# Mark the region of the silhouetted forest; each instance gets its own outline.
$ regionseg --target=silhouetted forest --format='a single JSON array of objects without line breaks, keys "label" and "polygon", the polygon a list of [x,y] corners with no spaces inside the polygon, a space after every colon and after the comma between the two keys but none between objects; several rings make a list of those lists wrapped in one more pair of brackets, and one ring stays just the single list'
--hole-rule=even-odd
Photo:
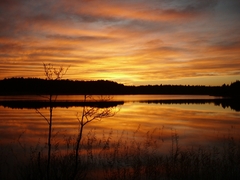
[{"label": "silhouetted forest", "polygon": [[104,108],[115,107],[119,105],[123,105],[125,103],[122,101],[94,101],[90,102],[76,101],[54,101],[54,102],[35,100],[9,100],[7,101],[0,101],[0,106],[19,109],[23,109],[25,108],[30,109],[34,109],[47,108],[51,106],[56,108],[59,107],[64,108],[77,107],[81,107],[86,106],[91,107]]},{"label": "silhouetted forest", "polygon": [[96,94],[107,95],[140,94],[165,94],[188,95],[206,95],[221,96],[239,98],[240,86],[240,81],[233,82],[229,85],[215,86],[203,86],[199,85],[195,86],[185,85],[151,85],[131,86],[127,86],[116,82],[103,80],[93,81],[84,81],[62,80],[48,80],[36,78],[10,78],[6,79],[0,80],[0,95],[46,95],[53,94],[60,95],[58,94],[67,95],[75,95],[86,94],[91,95]]},{"label": "silhouetted forest", "polygon": [[176,99],[172,100],[168,99],[160,100],[147,100],[139,101],[140,103],[157,104],[208,104],[212,103],[216,106],[220,106],[225,109],[226,108],[231,108],[231,109],[236,111],[240,111],[240,108],[239,99],[229,98],[224,98],[222,99],[185,99],[187,100],[181,99]]},{"label": "silhouetted forest", "polygon": [[[7,107],[15,109],[25,109],[23,108],[31,109],[35,109],[46,108],[51,106],[56,108],[59,107],[63,108],[78,107],[88,106],[91,107],[104,108],[115,107],[119,105],[122,105],[126,102],[122,101],[92,101],[88,102],[78,101],[56,101],[52,102],[36,100],[26,100],[28,101],[20,100],[9,100],[5,101],[0,101],[0,106]],[[240,111],[240,105],[238,99],[228,98],[225,98],[221,99],[185,99],[187,100],[181,99],[177,99],[169,100],[171,99],[157,100],[146,100],[136,101],[140,103],[155,104],[204,104],[208,103],[208,104],[212,103],[216,106],[220,106],[225,109],[226,108],[231,108],[231,109],[236,111]]]}]

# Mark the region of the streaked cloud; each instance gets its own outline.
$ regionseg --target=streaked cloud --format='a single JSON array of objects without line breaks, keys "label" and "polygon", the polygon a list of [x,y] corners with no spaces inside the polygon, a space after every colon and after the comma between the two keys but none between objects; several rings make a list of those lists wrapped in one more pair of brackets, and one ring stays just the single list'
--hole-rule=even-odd
[{"label": "streaked cloud", "polygon": [[[34,1],[26,0],[22,1],[14,0],[1,0],[0,5],[0,62],[1,78],[16,76],[30,77],[43,77],[42,62],[51,63],[56,66],[62,65],[67,66],[72,65],[65,77],[71,79],[102,79],[115,80],[121,83],[134,84],[148,84],[152,82],[160,84],[168,81],[176,84],[184,79],[189,79],[189,85],[195,80],[203,79],[199,84],[213,85],[233,82],[240,78],[239,74],[240,70],[240,25],[239,21],[240,15],[240,3],[236,0],[205,0],[201,1],[193,0],[180,1],[176,0],[169,1],[165,0],[117,0],[113,1],[107,0],[71,0]],[[217,77],[224,80],[216,81]],[[228,82],[222,82],[227,78]]]}]

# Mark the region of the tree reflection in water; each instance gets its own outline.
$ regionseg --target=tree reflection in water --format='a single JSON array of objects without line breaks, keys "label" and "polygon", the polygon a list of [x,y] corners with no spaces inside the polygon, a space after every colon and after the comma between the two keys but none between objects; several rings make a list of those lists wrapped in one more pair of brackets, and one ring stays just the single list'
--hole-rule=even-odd
[{"label": "tree reflection in water", "polygon": [[43,63],[44,70],[44,74],[46,78],[46,79],[50,81],[49,85],[47,92],[48,95],[43,97],[47,98],[49,103],[49,118],[48,118],[45,116],[36,108],[36,112],[42,116],[47,122],[49,127],[48,128],[48,141],[47,145],[48,147],[47,174],[47,179],[50,179],[50,175],[51,163],[51,152],[52,146],[51,142],[52,134],[52,127],[53,107],[53,103],[57,101],[57,95],[56,95],[53,93],[55,88],[53,82],[59,80],[63,79],[62,78],[66,73],[69,67],[65,68],[62,66],[58,67],[60,68],[56,68],[51,64],[47,64]]},{"label": "tree reflection in water", "polygon": [[[101,119],[114,116],[117,112],[116,107],[102,107],[102,108],[95,106],[91,107],[87,106],[83,106],[82,111],[82,113],[77,113],[77,119],[79,123],[79,131],[76,142],[75,151],[75,166],[74,175],[75,177],[78,169],[78,164],[80,160],[79,157],[79,150],[83,132],[84,127],[89,123],[93,121],[100,121]],[[98,103],[101,102],[107,102],[111,100],[111,97],[109,96],[99,96],[96,100],[93,96],[89,95],[84,95],[84,102],[91,101]]]}]

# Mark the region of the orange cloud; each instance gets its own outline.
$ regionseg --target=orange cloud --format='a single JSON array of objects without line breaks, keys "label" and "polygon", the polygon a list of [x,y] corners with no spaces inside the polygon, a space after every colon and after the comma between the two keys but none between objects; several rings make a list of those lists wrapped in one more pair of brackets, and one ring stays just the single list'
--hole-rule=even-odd
[{"label": "orange cloud", "polygon": [[[164,1],[99,1],[95,0],[89,1],[60,1],[53,3],[46,1],[37,2],[27,1],[18,3],[16,9],[15,0],[1,2],[2,8],[0,22],[0,62],[1,78],[15,76],[21,76],[42,77],[42,62],[48,62],[57,65],[72,65],[66,78],[81,79],[102,79],[117,80],[121,82],[159,82],[171,79],[191,78],[219,76],[232,76],[232,82],[239,73],[239,62],[240,54],[239,37],[236,30],[240,28],[235,22],[239,14],[234,8],[236,4],[231,1],[226,4],[222,1],[189,1],[181,2],[175,1],[171,3]],[[229,11],[222,5],[227,5]]]}]

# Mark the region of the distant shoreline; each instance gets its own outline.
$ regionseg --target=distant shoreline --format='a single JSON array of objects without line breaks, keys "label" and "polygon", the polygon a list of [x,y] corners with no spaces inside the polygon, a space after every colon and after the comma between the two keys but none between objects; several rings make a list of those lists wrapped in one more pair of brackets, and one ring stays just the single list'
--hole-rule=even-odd
[{"label": "distant shoreline", "polygon": [[93,81],[82,81],[60,80],[47,80],[35,78],[11,78],[9,79],[0,80],[0,95],[4,96],[5,95],[138,95],[142,94],[165,95],[205,95],[227,97],[235,98],[239,98],[240,86],[240,81],[237,81],[229,85],[215,86],[204,86],[200,85],[196,86],[182,85],[153,85],[131,86],[127,86],[116,82],[103,80]]},{"label": "distant shoreline", "polygon": [[[79,100],[59,100],[51,102],[50,102],[46,100],[0,100],[0,106],[16,109],[24,109],[22,108],[31,109],[35,109],[51,107],[59,107],[63,108],[76,107],[81,107],[86,106],[104,108],[114,107],[120,105],[124,105],[125,101],[121,100],[91,101],[83,102],[85,101]],[[152,104],[204,104],[208,103],[208,104],[212,103],[217,106],[221,106],[224,108],[229,107],[234,110],[236,111],[240,111],[240,106],[239,101],[238,99],[228,98],[217,98],[215,99],[172,99],[150,100],[131,100],[127,101],[128,102],[134,102]]]}]

